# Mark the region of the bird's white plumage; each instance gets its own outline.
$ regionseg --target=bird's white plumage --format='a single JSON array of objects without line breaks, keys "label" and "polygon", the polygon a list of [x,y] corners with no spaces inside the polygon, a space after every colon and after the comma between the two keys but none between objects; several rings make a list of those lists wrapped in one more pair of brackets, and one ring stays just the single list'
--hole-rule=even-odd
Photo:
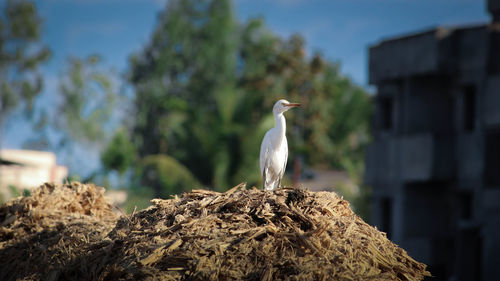
[{"label": "bird's white plumage", "polygon": [[263,179],[264,188],[267,190],[272,190],[280,186],[282,178],[284,174],[287,162],[288,154],[288,148],[286,136],[286,121],[283,113],[292,107],[299,106],[299,104],[291,103],[285,100],[280,100],[273,106],[273,111],[275,122],[275,127],[267,131],[262,142],[260,152],[260,165],[261,175]]},{"label": "bird's white plumage", "polygon": [[287,140],[286,137],[282,138],[276,137],[277,133],[274,127],[267,132],[264,138],[261,146],[260,159],[261,174],[263,178],[265,190],[270,190],[279,187],[282,178],[286,167],[288,152]]}]

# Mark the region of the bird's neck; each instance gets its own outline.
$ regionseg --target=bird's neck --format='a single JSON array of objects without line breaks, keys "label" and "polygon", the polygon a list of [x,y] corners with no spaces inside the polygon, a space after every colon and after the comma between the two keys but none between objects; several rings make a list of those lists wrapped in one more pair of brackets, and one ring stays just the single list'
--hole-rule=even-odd
[{"label": "bird's neck", "polygon": [[281,138],[285,137],[286,129],[286,121],[284,115],[281,113],[274,115],[275,123],[275,127],[277,130],[277,131]]}]

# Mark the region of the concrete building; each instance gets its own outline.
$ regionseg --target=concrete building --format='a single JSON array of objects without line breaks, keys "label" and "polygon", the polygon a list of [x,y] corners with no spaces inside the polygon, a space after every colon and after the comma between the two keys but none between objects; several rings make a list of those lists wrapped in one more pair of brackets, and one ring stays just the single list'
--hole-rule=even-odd
[{"label": "concrete building", "polygon": [[385,40],[371,47],[369,51],[369,82],[377,87],[375,116],[373,126],[374,140],[367,152],[365,183],[373,187],[372,222],[419,261],[426,263],[436,280],[497,280],[500,272],[500,0],[489,0],[487,7],[492,16],[492,22],[487,24],[434,29],[401,37]]},{"label": "concrete building", "polygon": [[46,182],[62,183],[63,179],[67,177],[68,173],[67,167],[56,165],[56,157],[54,153],[50,152],[23,150],[12,150],[4,149],[0,151],[0,196],[5,200],[12,198],[12,194],[10,186],[17,188],[18,190],[29,189],[36,187]]}]

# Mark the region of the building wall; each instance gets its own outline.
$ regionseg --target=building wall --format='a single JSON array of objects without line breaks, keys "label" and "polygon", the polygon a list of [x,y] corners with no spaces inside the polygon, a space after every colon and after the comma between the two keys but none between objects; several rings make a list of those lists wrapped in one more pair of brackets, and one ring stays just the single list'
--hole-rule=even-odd
[{"label": "building wall", "polygon": [[11,186],[21,190],[34,188],[46,182],[62,183],[63,179],[67,177],[68,171],[66,167],[56,165],[56,157],[54,153],[49,152],[22,150],[5,150],[0,150],[0,159],[15,163],[10,165],[0,165],[0,193],[5,201],[6,200],[12,197]]},{"label": "building wall", "polygon": [[[372,220],[379,229],[387,231],[390,238],[408,251],[413,257],[426,263],[437,280],[493,280],[500,275],[500,166],[500,25],[494,22],[492,24],[452,29],[440,28],[382,42],[370,48],[369,81],[377,86],[376,105],[374,125],[374,141],[367,150],[365,182],[373,187]],[[500,13],[500,0],[489,0],[488,7],[493,14]]]},{"label": "building wall", "polygon": [[494,21],[500,22],[500,0],[488,0],[488,9],[489,11],[492,15]]}]

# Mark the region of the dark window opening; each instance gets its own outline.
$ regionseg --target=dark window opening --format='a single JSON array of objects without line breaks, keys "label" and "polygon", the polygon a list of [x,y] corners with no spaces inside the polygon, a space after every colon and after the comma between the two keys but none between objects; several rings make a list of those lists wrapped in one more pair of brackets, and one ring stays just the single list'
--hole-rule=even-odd
[{"label": "dark window opening", "polygon": [[391,98],[385,97],[380,100],[381,118],[381,129],[385,130],[389,130],[392,129],[393,125],[393,99]]},{"label": "dark window opening", "polygon": [[448,275],[447,273],[446,266],[447,265],[440,263],[442,264],[428,264],[427,270],[431,272],[432,276],[437,280],[446,280]]},{"label": "dark window opening", "polygon": [[392,233],[392,200],[389,198],[383,198],[380,203],[381,205],[381,213],[382,217],[381,224],[382,231],[386,232],[388,238],[391,239]]},{"label": "dark window opening", "polygon": [[494,128],[486,131],[485,145],[484,150],[484,157],[485,161],[484,174],[484,180],[487,187],[500,187],[500,128]]},{"label": "dark window opening", "polygon": [[467,131],[472,131],[475,129],[476,103],[476,89],[473,85],[469,85],[464,88],[464,130]]},{"label": "dark window opening", "polygon": [[458,240],[457,247],[458,245],[457,264],[457,280],[481,280],[482,278],[481,274],[482,252],[482,240],[479,229],[475,228],[469,229],[463,229],[459,231]]},{"label": "dark window opening", "polygon": [[473,215],[473,193],[471,192],[462,192],[460,193],[459,194],[459,213],[460,219],[467,220],[471,219]]},{"label": "dark window opening", "polygon": [[[488,69],[488,74],[493,75],[499,74],[500,72],[500,52],[497,51],[500,49],[500,32],[496,31],[491,31],[489,37],[489,45],[490,43],[489,49],[487,71]],[[500,14],[495,14],[494,19],[496,16],[496,21],[500,21]]]}]

